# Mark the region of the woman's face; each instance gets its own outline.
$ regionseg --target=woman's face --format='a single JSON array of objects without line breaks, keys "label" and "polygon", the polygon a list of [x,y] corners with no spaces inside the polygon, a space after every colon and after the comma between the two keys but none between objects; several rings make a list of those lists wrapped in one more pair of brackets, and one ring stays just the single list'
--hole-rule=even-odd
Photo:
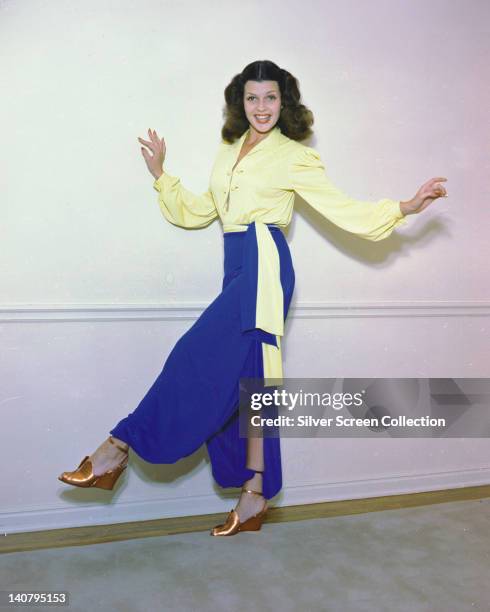
[{"label": "woman's face", "polygon": [[251,127],[259,133],[265,133],[272,129],[277,122],[279,118],[281,107],[281,97],[278,81],[264,81],[260,82],[250,80],[245,83],[243,100],[245,113]]}]

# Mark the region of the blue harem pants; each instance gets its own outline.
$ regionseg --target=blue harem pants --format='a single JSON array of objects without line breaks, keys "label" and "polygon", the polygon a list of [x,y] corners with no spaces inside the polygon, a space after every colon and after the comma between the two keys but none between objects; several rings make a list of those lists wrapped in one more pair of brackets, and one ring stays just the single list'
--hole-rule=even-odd
[{"label": "blue harem pants", "polygon": [[[188,331],[178,340],[166,360],[160,374],[134,411],[118,423],[109,433],[124,441],[144,460],[151,463],[170,464],[193,453],[206,443],[214,480],[222,487],[240,487],[256,473],[247,467],[247,438],[239,438],[239,378],[263,378],[262,341],[272,342],[271,335],[260,329],[241,332],[241,305],[240,300],[245,232],[225,232],[224,237],[224,276],[221,292],[203,312]],[[280,437],[263,437],[264,459],[263,494],[268,500],[278,493],[282,486]],[[295,284],[295,276],[288,244],[279,226],[268,225],[269,229],[277,247],[280,261],[280,276],[284,297],[284,321],[287,316]]]}]

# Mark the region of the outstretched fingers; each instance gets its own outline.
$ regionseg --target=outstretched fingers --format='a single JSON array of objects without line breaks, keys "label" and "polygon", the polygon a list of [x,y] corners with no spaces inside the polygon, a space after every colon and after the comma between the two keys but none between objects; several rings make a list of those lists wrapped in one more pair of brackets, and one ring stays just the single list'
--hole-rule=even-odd
[{"label": "outstretched fingers", "polygon": [[152,142],[148,141],[145,140],[140,137],[138,137],[139,142],[150,148],[152,148]]},{"label": "outstretched fingers", "polygon": [[148,129],[148,133],[150,138],[150,141],[142,139],[141,137],[137,137],[139,142],[147,147],[154,153],[164,150],[163,149],[164,138],[160,139],[157,134],[155,130]]},{"label": "outstretched fingers", "polygon": [[150,130],[149,128],[148,132],[152,141],[155,145],[161,149],[164,141],[163,137],[160,139],[157,134],[156,130]]}]

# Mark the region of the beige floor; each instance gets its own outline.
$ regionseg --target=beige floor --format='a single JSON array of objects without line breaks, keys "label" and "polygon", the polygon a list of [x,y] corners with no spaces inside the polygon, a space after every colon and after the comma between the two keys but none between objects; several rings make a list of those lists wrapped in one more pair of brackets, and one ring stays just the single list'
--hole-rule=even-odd
[{"label": "beige floor", "polygon": [[[240,534],[229,538],[210,538],[208,531],[99,544],[0,555],[0,589],[33,590],[68,590],[71,598],[69,607],[61,608],[71,612],[208,611],[291,611],[295,610],[339,612],[469,612],[490,610],[490,498],[477,500],[452,502],[427,506],[285,523],[265,524],[261,532]],[[35,608],[39,610],[52,610],[56,608]]]}]

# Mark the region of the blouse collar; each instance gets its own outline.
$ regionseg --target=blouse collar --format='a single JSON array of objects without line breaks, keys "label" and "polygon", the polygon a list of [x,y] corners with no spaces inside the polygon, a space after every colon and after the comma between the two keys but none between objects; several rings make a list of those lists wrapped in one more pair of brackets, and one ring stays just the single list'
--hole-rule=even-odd
[{"label": "blouse collar", "polygon": [[[272,129],[269,134],[253,147],[246,155],[246,157],[259,151],[272,148],[285,138],[281,131],[279,126],[276,124]],[[238,157],[239,153],[246,138],[250,131],[250,126],[242,135],[242,136],[231,145],[232,158],[236,160]]]},{"label": "blouse collar", "polygon": [[[276,124],[270,131],[268,135],[255,145],[251,151],[259,149],[273,145],[279,139],[282,134],[280,127]],[[250,126],[234,144],[237,146],[238,150],[240,150],[243,143],[250,132]]]}]

